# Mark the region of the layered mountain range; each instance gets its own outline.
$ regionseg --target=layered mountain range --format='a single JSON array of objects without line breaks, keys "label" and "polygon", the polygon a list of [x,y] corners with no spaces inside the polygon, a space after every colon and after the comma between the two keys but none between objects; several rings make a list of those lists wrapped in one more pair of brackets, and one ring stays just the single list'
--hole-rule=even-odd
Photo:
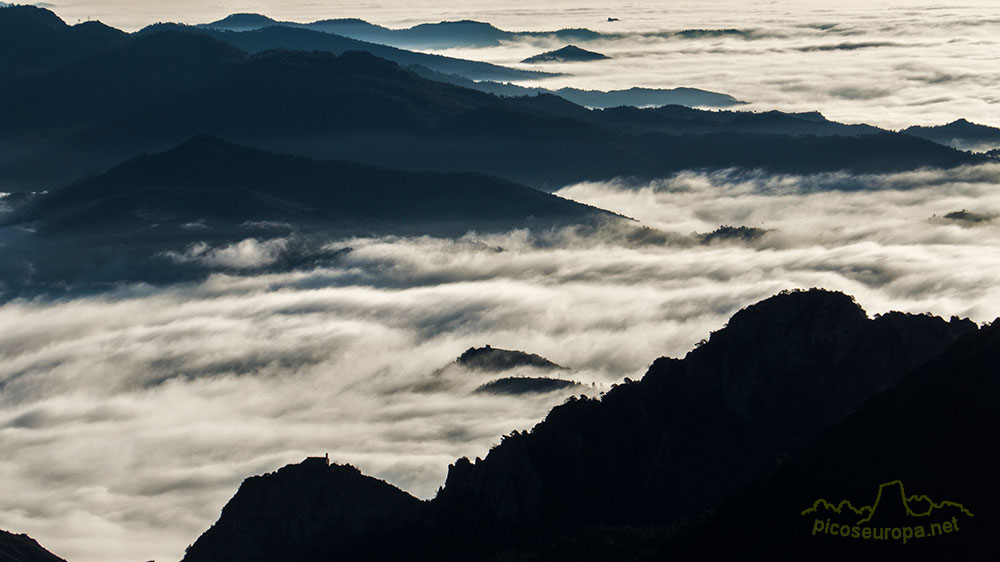
[{"label": "layered mountain range", "polygon": [[[504,98],[423,77],[375,54],[372,47],[347,43],[328,33],[279,26],[241,33],[161,25],[130,35],[96,23],[68,26],[47,10],[27,6],[0,9],[0,69],[0,142],[5,150],[0,166],[0,190],[49,189],[147,152],[162,151],[196,135],[205,134],[264,149],[326,159],[345,159],[394,168],[485,173],[550,191],[576,181],[623,177],[652,178],[687,169],[740,167],[804,173],[841,170],[873,172],[963,165],[986,160],[927,140],[860,125],[841,125],[814,114],[715,112],[682,108],[589,110],[554,95]],[[294,32],[312,34],[321,42],[339,42],[337,47],[267,38]],[[453,68],[433,65],[423,59],[414,63],[443,74],[462,74]]]}]

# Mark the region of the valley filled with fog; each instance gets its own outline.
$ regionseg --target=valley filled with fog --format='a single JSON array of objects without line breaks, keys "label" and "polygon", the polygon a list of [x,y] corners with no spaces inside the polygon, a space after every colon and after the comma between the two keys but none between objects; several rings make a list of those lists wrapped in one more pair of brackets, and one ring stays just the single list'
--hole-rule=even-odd
[{"label": "valley filled with fog", "polygon": [[[650,229],[578,229],[467,235],[458,239],[399,237],[329,240],[331,249],[351,248],[334,265],[281,272],[257,272],[277,260],[295,236],[248,240],[222,247],[179,247],[176,254],[202,260],[217,272],[202,282],[163,286],[126,285],[91,296],[19,298],[0,305],[2,479],[7,490],[0,505],[7,525],[29,530],[74,560],[174,559],[214,518],[243,477],[325,452],[421,497],[433,497],[454,458],[482,456],[511,430],[529,428],[570,394],[598,395],[626,377],[637,379],[658,355],[682,356],[740,308],[785,289],[823,287],[852,294],[871,316],[891,310],[969,317],[980,323],[1000,316],[999,166],[986,166],[886,175],[774,176],[751,172],[685,173],[649,184],[587,183],[565,187],[557,194],[628,215]],[[559,375],[586,385],[571,390],[513,396],[474,392],[500,375],[461,369],[453,362],[467,348],[488,345],[539,354],[569,369]],[[704,236],[724,225],[749,228],[732,235]],[[113,542],[97,552],[90,541],[97,534]]]},{"label": "valley filled with fog", "polygon": [[[0,527],[26,533],[72,562],[174,561],[219,517],[220,510],[247,477],[327,453],[422,499],[433,498],[458,457],[482,457],[512,431],[531,428],[572,395],[599,396],[627,380],[638,380],[658,356],[685,357],[742,308],[783,291],[816,287],[845,292],[872,316],[890,311],[968,318],[980,325],[1000,317],[1000,131],[943,128],[920,138],[894,132],[913,125],[943,125],[960,119],[1000,127],[1000,3],[862,2],[172,2],[69,0],[45,5],[68,23],[97,19],[132,33],[156,22],[207,23],[237,11],[308,23],[323,18],[359,18],[395,29],[436,21],[475,19],[509,32],[592,29],[593,38],[575,44],[610,57],[587,62],[522,63],[527,58],[570,42],[531,33],[485,45],[399,46],[508,68],[426,57],[444,67],[513,75],[512,84],[553,89],[697,88],[734,97],[727,114],[671,107],[598,111],[551,96],[510,100],[434,81],[444,75],[434,70],[339,50],[276,51],[252,34],[182,27],[131,34],[103,30],[108,49],[64,60],[41,50],[3,114],[24,119],[0,128]],[[471,369],[455,361],[464,351],[485,346],[525,351],[566,367],[557,371]],[[549,392],[484,392],[502,378],[553,376],[579,384]],[[30,108],[31,91],[50,101]]]}]

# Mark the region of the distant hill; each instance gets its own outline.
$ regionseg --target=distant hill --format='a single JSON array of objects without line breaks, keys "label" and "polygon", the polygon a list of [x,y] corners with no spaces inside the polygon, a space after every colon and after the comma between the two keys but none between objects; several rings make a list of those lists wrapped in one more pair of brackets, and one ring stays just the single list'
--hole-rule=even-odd
[{"label": "distant hill", "polygon": [[341,161],[319,161],[247,148],[208,137],[196,137],[167,152],[138,158],[96,176],[47,193],[34,201],[25,220],[42,223],[45,229],[141,227],[157,216],[159,222],[196,220],[241,223],[249,221],[281,220],[299,223],[314,221],[337,227],[336,221],[377,221],[390,231],[409,224],[457,228],[459,234],[468,229],[513,228],[530,224],[548,225],[553,222],[613,219],[612,214],[510,182],[480,175],[395,171]]},{"label": "distant hill", "polygon": [[457,359],[457,363],[465,367],[472,369],[498,372],[520,367],[528,367],[540,369],[564,369],[564,368],[538,355],[516,350],[507,350],[496,348],[487,345],[481,348],[469,348]]},{"label": "distant hill", "polygon": [[903,133],[927,139],[942,144],[965,150],[975,150],[984,151],[1000,147],[1000,128],[993,127],[972,123],[964,119],[960,119],[944,125],[927,127],[923,126],[915,126],[904,129]]},{"label": "distant hill", "polygon": [[201,28],[237,31],[247,31],[275,25],[313,30],[352,38],[368,42],[414,48],[485,47],[497,46],[502,41],[509,41],[521,38],[545,38],[582,41],[600,37],[598,33],[585,29],[562,29],[554,31],[528,32],[513,32],[501,30],[488,23],[468,20],[425,23],[402,29],[393,29],[352,18],[323,20],[307,23],[277,21],[258,14],[234,14],[215,22],[202,24]]},{"label": "distant hill", "polygon": [[0,529],[0,562],[67,562],[63,559],[58,557],[46,550],[30,537],[24,534],[14,534]]},{"label": "distant hill", "polygon": [[532,394],[571,390],[581,387],[580,383],[573,381],[555,378],[543,377],[506,377],[486,383],[477,388],[476,392],[494,394],[506,394],[511,395]]},{"label": "distant hill", "polygon": [[600,53],[585,50],[573,45],[568,45],[557,50],[549,51],[529,57],[521,61],[523,63],[534,64],[548,62],[581,62],[608,59],[609,57]]},{"label": "distant hill", "polygon": [[203,34],[235,46],[251,54],[276,49],[312,51],[316,50],[338,54],[350,51],[366,52],[404,66],[419,65],[442,73],[459,75],[471,80],[529,80],[555,76],[551,73],[514,69],[493,64],[438,55],[415,52],[379,44],[367,42],[307,28],[280,25],[258,26],[248,26],[227,31],[212,27],[188,26],[177,24],[156,24],[142,29],[138,34],[156,33],[169,30]]},{"label": "distant hill", "polygon": [[[405,537],[388,530],[371,544],[408,544],[407,558],[418,560],[661,560],[673,537],[717,506],[773,472],[775,467],[806,452],[820,435],[838,425],[881,392],[923,375],[907,373],[942,356],[970,357],[963,347],[976,338],[977,327],[969,321],[890,313],[871,319],[846,295],[816,290],[781,294],[744,309],[684,359],[657,359],[641,381],[618,385],[600,399],[575,398],[558,407],[529,432],[512,432],[483,459],[461,459],[450,467],[446,484],[432,501],[420,504]],[[266,560],[260,549],[294,549],[302,560],[318,555],[330,540],[363,541],[370,528],[327,525],[322,540],[303,539],[278,527],[254,526],[258,511],[226,509],[215,527],[249,530],[222,538],[210,531],[197,540],[188,551],[185,562]],[[935,417],[946,416],[967,430],[941,461],[978,449],[974,425],[987,410],[977,408],[966,423],[962,397],[979,386],[951,385],[941,400],[949,407],[939,410],[924,402],[922,412],[934,411],[905,442],[919,455],[915,442],[933,431]],[[852,451],[841,450],[839,475],[857,474],[869,466]],[[996,371],[977,359],[967,366],[970,376],[996,386]],[[717,535],[706,552],[757,552]],[[295,509],[291,499],[275,509],[291,518],[286,527],[301,517],[311,518],[316,508]],[[773,512],[790,503],[790,513],[799,518],[800,504],[766,498],[753,504]],[[385,508],[360,496],[352,503],[339,503],[335,509],[367,511]],[[884,442],[905,429],[894,426],[893,432],[867,432],[867,440]],[[853,483],[858,477],[837,479],[825,468],[815,482]],[[990,410],[986,432],[995,442],[996,414]],[[884,417],[870,417],[860,428],[882,428]],[[968,461],[975,463],[992,448],[986,447]],[[996,392],[970,404],[988,403]],[[996,361],[995,345],[988,360]],[[837,497],[841,489],[828,490]]]},{"label": "distant hill", "polygon": [[[216,268],[283,270],[334,261],[351,249],[332,250],[325,246],[338,237],[382,235],[460,236],[471,230],[479,232],[506,231],[517,228],[542,230],[569,225],[598,225],[608,221],[625,221],[616,215],[508,181],[482,175],[399,171],[341,161],[324,161],[267,152],[200,135],[162,153],[137,157],[108,171],[41,194],[5,199],[13,209],[6,218],[7,231],[18,238],[5,249],[0,274],[5,280],[5,297],[70,287],[82,290],[124,280],[163,283],[200,278]],[[241,245],[264,252],[266,260],[232,265],[207,258],[205,252]],[[184,254],[192,248],[202,248],[201,253]]]},{"label": "distant hill", "polygon": [[736,106],[745,103],[727,94],[683,87],[667,89],[639,88],[635,87],[624,90],[601,91],[597,90],[584,90],[566,87],[555,90],[538,87],[529,87],[503,82],[471,80],[458,75],[436,72],[418,65],[414,65],[407,68],[420,76],[433,80],[493,94],[510,97],[519,96],[536,96],[540,94],[549,94],[558,96],[578,105],[594,108],[611,108],[623,106],[651,106],[680,105],[690,107],[701,107],[720,108]]}]

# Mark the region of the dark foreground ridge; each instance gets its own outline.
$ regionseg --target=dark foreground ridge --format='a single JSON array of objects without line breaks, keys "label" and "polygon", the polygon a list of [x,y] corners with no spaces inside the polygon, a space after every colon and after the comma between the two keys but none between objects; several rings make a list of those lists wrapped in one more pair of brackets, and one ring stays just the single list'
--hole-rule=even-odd
[{"label": "dark foreground ridge", "polygon": [[0,529],[0,562],[67,562],[42,547],[32,538],[24,534],[14,534]]},{"label": "dark foreground ridge", "polygon": [[[860,410],[826,433],[806,451],[720,507],[716,515],[658,553],[661,559],[711,558],[726,554],[726,544],[736,544],[750,553],[781,552],[786,559],[823,561],[860,560],[873,562],[895,559],[923,561],[1000,559],[1000,546],[996,541],[1000,489],[994,483],[1000,467],[997,457],[1000,423],[1000,321],[964,337],[941,356],[905,377],[898,385],[868,401]],[[850,528],[901,529],[898,536],[888,535],[882,540],[847,538],[827,530],[815,530],[818,521],[839,523]],[[824,509],[802,515],[819,497],[851,501],[854,506],[874,506],[870,522],[860,524],[861,516]],[[931,527],[953,519],[956,528],[944,533]],[[912,535],[904,546],[902,532],[910,527]]]},{"label": "dark foreground ridge", "polygon": [[[736,313],[727,325],[682,359],[659,358],[640,381],[621,384],[599,399],[580,397],[557,407],[530,432],[512,432],[483,459],[461,459],[450,467],[446,483],[432,501],[418,502],[387,485],[353,475],[336,501],[302,500],[299,490],[326,483],[325,471],[313,477],[302,465],[248,480],[214,526],[190,547],[185,562],[231,561],[300,560],[326,557],[332,544],[347,544],[365,554],[346,556],[353,560],[376,559],[390,545],[405,545],[408,560],[662,560],[671,550],[697,552],[700,544],[691,522],[713,519],[707,514],[781,472],[792,459],[816,482],[837,482],[826,493],[845,498],[847,488],[892,474],[926,490],[941,483],[919,463],[894,464],[892,452],[914,462],[944,452],[936,466],[976,467],[965,481],[943,492],[972,498],[990,482],[982,478],[996,463],[983,457],[996,446],[997,327],[981,330],[968,320],[890,313],[870,319],[849,296],[820,290],[780,294]],[[765,514],[798,514],[818,493],[811,484],[807,493],[788,502],[756,497],[748,505]],[[396,505],[401,517],[378,529],[361,524],[341,524],[344,520],[372,521]],[[816,450],[840,456],[839,471],[825,471]],[[713,549],[739,551],[743,544],[713,535]],[[802,541],[802,560],[826,546]],[[870,433],[859,448],[847,450],[853,436]],[[906,436],[906,420],[916,423],[914,435]],[[266,524],[272,513],[281,523]],[[393,498],[380,504],[379,494]]]}]

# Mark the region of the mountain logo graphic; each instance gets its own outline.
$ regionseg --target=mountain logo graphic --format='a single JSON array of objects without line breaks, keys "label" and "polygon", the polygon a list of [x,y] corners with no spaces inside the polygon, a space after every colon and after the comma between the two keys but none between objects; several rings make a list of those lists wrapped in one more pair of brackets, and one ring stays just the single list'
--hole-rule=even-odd
[{"label": "mountain logo graphic", "polygon": [[801,511],[800,516],[812,516],[812,536],[825,535],[853,539],[876,540],[899,540],[906,544],[912,540],[945,535],[960,531],[960,524],[964,518],[971,518],[975,515],[961,503],[950,500],[935,501],[925,494],[907,495],[901,479],[880,484],[872,505],[855,505],[849,500],[845,499],[835,503],[822,498],[815,500],[811,506]]}]

